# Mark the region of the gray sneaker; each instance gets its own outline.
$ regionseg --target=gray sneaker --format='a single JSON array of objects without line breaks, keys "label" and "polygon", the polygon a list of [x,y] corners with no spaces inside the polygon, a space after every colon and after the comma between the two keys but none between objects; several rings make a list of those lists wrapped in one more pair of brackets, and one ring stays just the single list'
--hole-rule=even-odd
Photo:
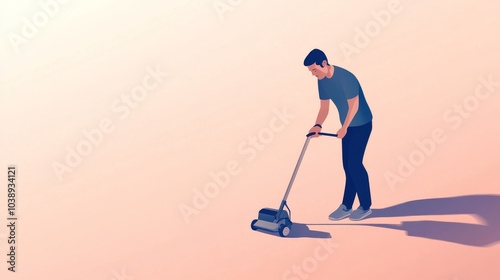
[{"label": "gray sneaker", "polygon": [[361,220],[365,218],[372,213],[372,209],[364,210],[362,206],[360,206],[354,211],[353,211],[349,218],[351,219],[349,220],[357,221]]},{"label": "gray sneaker", "polygon": [[352,213],[352,209],[347,210],[347,208],[345,205],[341,204],[338,208],[338,209],[333,212],[329,215],[329,219],[334,221],[341,220],[347,217]]}]

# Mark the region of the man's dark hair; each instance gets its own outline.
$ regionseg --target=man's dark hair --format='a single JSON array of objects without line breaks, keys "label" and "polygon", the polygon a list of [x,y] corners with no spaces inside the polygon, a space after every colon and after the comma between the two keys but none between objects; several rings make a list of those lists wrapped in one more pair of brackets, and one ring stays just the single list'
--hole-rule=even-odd
[{"label": "man's dark hair", "polygon": [[331,65],[328,62],[328,60],[324,52],[318,49],[313,49],[313,50],[309,52],[309,53],[304,60],[304,66],[309,66],[315,63],[321,67],[323,67],[322,64],[323,61],[326,60],[327,65]]}]

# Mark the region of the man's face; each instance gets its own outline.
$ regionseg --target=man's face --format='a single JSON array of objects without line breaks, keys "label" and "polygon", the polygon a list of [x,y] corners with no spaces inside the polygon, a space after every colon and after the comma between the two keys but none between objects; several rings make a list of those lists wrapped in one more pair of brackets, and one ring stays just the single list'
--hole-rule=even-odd
[{"label": "man's face", "polygon": [[[327,75],[328,69],[327,67],[322,67],[314,63],[314,64],[307,66],[312,75],[317,77],[320,80],[324,78]],[[323,64],[326,66],[326,62],[325,60]]]}]

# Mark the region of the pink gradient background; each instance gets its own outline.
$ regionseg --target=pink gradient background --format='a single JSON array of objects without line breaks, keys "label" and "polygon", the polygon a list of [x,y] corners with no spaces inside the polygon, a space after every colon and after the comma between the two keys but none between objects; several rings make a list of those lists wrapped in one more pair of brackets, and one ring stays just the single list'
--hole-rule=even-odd
[{"label": "pink gradient background", "polygon": [[[243,1],[220,19],[211,1],[71,1],[16,54],[7,37],[10,32],[20,33],[23,18],[41,10],[37,1],[1,2],[1,78],[0,110],[2,125],[0,166],[18,165],[18,273],[6,272],[6,226],[0,226],[0,279],[29,279],[118,280],[122,270],[133,279],[283,279],[283,273],[312,256],[318,241],[311,238],[282,238],[251,231],[250,222],[262,207],[278,207],[308,129],[313,125],[319,104],[316,81],[301,63],[311,48],[323,48],[332,63],[351,70],[360,80],[374,115],[374,128],[364,160],[370,175],[374,210],[422,198],[438,198],[474,194],[499,194],[500,86],[454,130],[442,115],[473,94],[480,77],[491,75],[495,81],[500,80],[498,34],[500,3],[492,1],[400,1],[403,10],[358,53],[347,59],[339,47],[342,42],[353,44],[357,27],[362,28],[373,19],[372,13],[386,9],[388,1],[318,1],[309,4],[296,1]],[[331,233],[331,241],[339,246],[319,265],[307,279],[493,279],[499,276],[500,245],[473,246],[409,236],[403,231],[371,227],[333,225],[326,216],[340,204],[344,180],[338,139],[322,138],[312,140],[289,199],[294,222],[331,225],[310,225],[309,229]],[[110,118],[116,128],[60,183],[51,167],[54,161],[63,162],[68,144],[71,148],[84,139],[82,130],[96,128],[102,118]],[[231,177],[229,185],[186,224],[178,206],[191,203],[194,189],[201,189],[212,180],[208,173],[222,171],[230,160],[238,162],[242,173]],[[397,172],[400,156],[407,158],[416,148],[414,141],[428,138],[436,127],[444,130],[447,139],[403,182],[391,188],[384,177],[385,172]],[[112,102],[142,82],[147,66],[158,67],[171,75],[122,121],[110,108]],[[281,132],[277,132],[252,161],[238,151],[238,146],[268,127],[276,109],[295,115]],[[471,215],[431,216],[376,218],[361,222],[398,224],[404,221],[430,220],[479,224]],[[1,171],[0,216],[4,225],[6,171]],[[324,126],[324,131],[334,132],[340,127],[334,108]]]}]

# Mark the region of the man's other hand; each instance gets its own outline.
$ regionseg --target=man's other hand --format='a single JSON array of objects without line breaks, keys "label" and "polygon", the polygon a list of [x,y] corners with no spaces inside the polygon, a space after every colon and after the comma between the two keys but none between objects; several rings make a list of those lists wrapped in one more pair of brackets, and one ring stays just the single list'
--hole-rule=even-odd
[{"label": "man's other hand", "polygon": [[341,139],[346,135],[347,131],[347,127],[343,127],[339,129],[337,133],[337,137]]}]

